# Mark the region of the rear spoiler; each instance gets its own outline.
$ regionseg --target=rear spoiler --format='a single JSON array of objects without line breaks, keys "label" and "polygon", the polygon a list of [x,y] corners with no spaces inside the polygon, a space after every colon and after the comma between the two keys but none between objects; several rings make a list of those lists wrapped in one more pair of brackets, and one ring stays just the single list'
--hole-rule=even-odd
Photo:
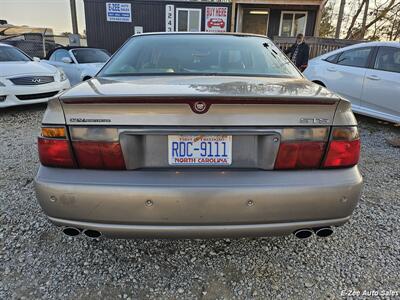
[{"label": "rear spoiler", "polygon": [[255,104],[253,105],[262,104],[293,105],[333,105],[337,104],[338,100],[330,98],[318,98],[290,97],[284,98],[252,97],[206,96],[191,96],[135,96],[101,97],[73,98],[64,98],[60,100],[66,104],[167,104],[188,104],[194,113],[202,114],[207,112],[212,104],[237,104],[244,105]]},{"label": "rear spoiler", "polygon": [[125,104],[136,103],[166,104],[164,103],[179,104],[184,103],[188,104],[199,101],[203,101],[209,104],[293,104],[316,105],[332,105],[337,103],[341,99],[312,97],[308,98],[302,97],[287,97],[283,98],[271,97],[255,97],[219,96],[207,95],[195,96],[191,95],[185,96],[158,96],[137,95],[133,96],[121,96],[113,97],[104,96],[96,97],[98,96],[82,97],[61,97],[60,99],[63,103],[70,104],[89,104],[93,103],[100,104],[112,104],[121,103]]}]

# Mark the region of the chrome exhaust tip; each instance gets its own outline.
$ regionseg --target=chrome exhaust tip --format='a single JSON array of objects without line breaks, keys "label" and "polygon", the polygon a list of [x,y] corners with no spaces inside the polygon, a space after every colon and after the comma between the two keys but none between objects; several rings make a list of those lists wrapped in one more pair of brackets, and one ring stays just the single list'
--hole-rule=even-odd
[{"label": "chrome exhaust tip", "polygon": [[72,227],[64,227],[62,230],[63,233],[68,236],[76,236],[80,234],[81,232],[78,228]]},{"label": "chrome exhaust tip", "polygon": [[87,229],[83,231],[83,234],[88,237],[91,238],[98,238],[102,235],[101,234],[99,231]]},{"label": "chrome exhaust tip", "polygon": [[294,234],[297,238],[301,239],[305,239],[310,237],[313,233],[314,232],[310,229],[300,229],[296,231],[295,230]]},{"label": "chrome exhaust tip", "polygon": [[333,229],[330,227],[323,227],[321,228],[315,228],[314,230],[315,234],[319,237],[327,237],[333,234]]}]

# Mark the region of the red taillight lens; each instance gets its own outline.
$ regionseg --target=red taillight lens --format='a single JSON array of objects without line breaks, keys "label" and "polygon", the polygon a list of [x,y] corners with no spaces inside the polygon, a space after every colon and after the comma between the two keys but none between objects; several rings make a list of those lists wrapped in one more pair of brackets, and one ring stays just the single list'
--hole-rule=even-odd
[{"label": "red taillight lens", "polygon": [[301,128],[287,128],[282,131],[281,136],[282,140],[275,162],[275,169],[306,169],[329,168],[352,167],[358,163],[360,152],[360,143],[358,130],[356,126],[350,126],[348,127],[333,127],[330,134],[330,140],[328,136],[329,128],[309,128],[305,127]]},{"label": "red taillight lens", "polygon": [[78,141],[74,141],[73,146],[77,161],[80,168],[93,169],[111,169],[118,170],[125,169],[125,164],[120,144],[117,142],[96,142]]},{"label": "red taillight lens", "polygon": [[[41,136],[38,140],[39,155],[41,163],[46,166],[70,168],[78,167],[89,169],[101,169],[108,170],[112,169],[117,170],[126,169],[122,151],[118,139],[118,130],[114,128],[82,127],[72,127],[69,135],[65,126],[56,126],[54,127],[42,127]],[[95,141],[84,141],[89,138],[97,140]],[[72,149],[69,139],[71,133],[72,145]]]},{"label": "red taillight lens", "polygon": [[42,137],[38,137],[38,146],[39,158],[42,165],[53,167],[74,168],[74,163],[73,158],[71,153],[69,143],[67,140],[55,139],[50,139]]},{"label": "red taillight lens", "polygon": [[350,167],[355,165],[358,163],[360,152],[360,139],[355,140],[351,141],[340,140],[336,141],[334,140],[330,142],[328,149],[326,158],[324,162],[323,167],[329,168],[338,167]]},{"label": "red taillight lens", "polygon": [[275,163],[275,169],[306,169],[319,168],[321,163],[322,158],[325,150],[325,142],[315,142],[311,141],[297,142],[282,142],[279,149],[277,157]]},{"label": "red taillight lens", "polygon": [[323,168],[330,168],[351,167],[357,164],[359,159],[360,153],[360,142],[359,135],[357,127],[354,126],[350,127],[333,127],[331,135],[331,141],[328,148],[325,160],[323,163]]}]

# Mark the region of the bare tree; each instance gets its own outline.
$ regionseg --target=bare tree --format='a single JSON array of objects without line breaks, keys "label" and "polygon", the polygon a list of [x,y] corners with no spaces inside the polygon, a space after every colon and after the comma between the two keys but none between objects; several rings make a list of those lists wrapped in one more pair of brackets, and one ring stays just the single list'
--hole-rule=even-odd
[{"label": "bare tree", "polygon": [[330,2],[323,8],[320,25],[319,34],[322,37],[333,37],[333,36],[335,32],[335,28],[332,24],[334,6],[334,2]]},{"label": "bare tree", "polygon": [[363,19],[361,27],[360,38],[364,38],[366,30],[366,24],[368,15],[369,5],[369,0],[366,0],[364,1],[365,5]]},{"label": "bare tree", "polygon": [[335,38],[339,38],[340,36],[340,32],[341,30],[344,11],[345,6],[346,2],[346,0],[341,0],[339,11],[338,19],[337,22],[335,34]]},{"label": "bare tree", "polygon": [[393,7],[390,11],[389,11],[385,17],[379,24],[381,24],[381,30],[380,28],[381,35],[384,34],[386,39],[395,41],[400,39],[400,5]]},{"label": "bare tree", "polygon": [[[391,1],[386,1],[381,4],[376,6],[372,15],[371,19],[367,21],[366,25],[359,28],[355,28],[353,23],[348,29],[348,33],[351,33],[346,36],[346,38],[351,39],[358,39],[362,38],[363,33],[364,33],[370,28],[379,22],[385,19],[389,11],[400,5],[400,1],[399,3],[398,0],[389,0]],[[365,0],[364,0],[362,4],[360,5],[365,5]]]},{"label": "bare tree", "polygon": [[349,26],[347,32],[345,39],[349,39],[352,35],[352,33],[353,29],[365,3],[366,3],[366,0],[363,0],[359,6],[356,12],[353,16],[352,18]]}]

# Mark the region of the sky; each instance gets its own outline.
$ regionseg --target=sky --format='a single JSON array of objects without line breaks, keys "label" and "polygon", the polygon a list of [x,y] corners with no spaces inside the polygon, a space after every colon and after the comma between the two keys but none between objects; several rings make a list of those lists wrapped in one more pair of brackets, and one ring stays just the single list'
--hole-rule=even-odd
[{"label": "sky", "polygon": [[[72,27],[70,11],[70,0],[0,0],[0,19],[4,19],[8,21],[8,23],[16,25],[28,25],[34,27],[43,27],[52,28],[55,33],[68,32],[72,32]],[[81,34],[85,28],[84,9],[83,0],[76,0],[78,20],[78,29]]]}]

